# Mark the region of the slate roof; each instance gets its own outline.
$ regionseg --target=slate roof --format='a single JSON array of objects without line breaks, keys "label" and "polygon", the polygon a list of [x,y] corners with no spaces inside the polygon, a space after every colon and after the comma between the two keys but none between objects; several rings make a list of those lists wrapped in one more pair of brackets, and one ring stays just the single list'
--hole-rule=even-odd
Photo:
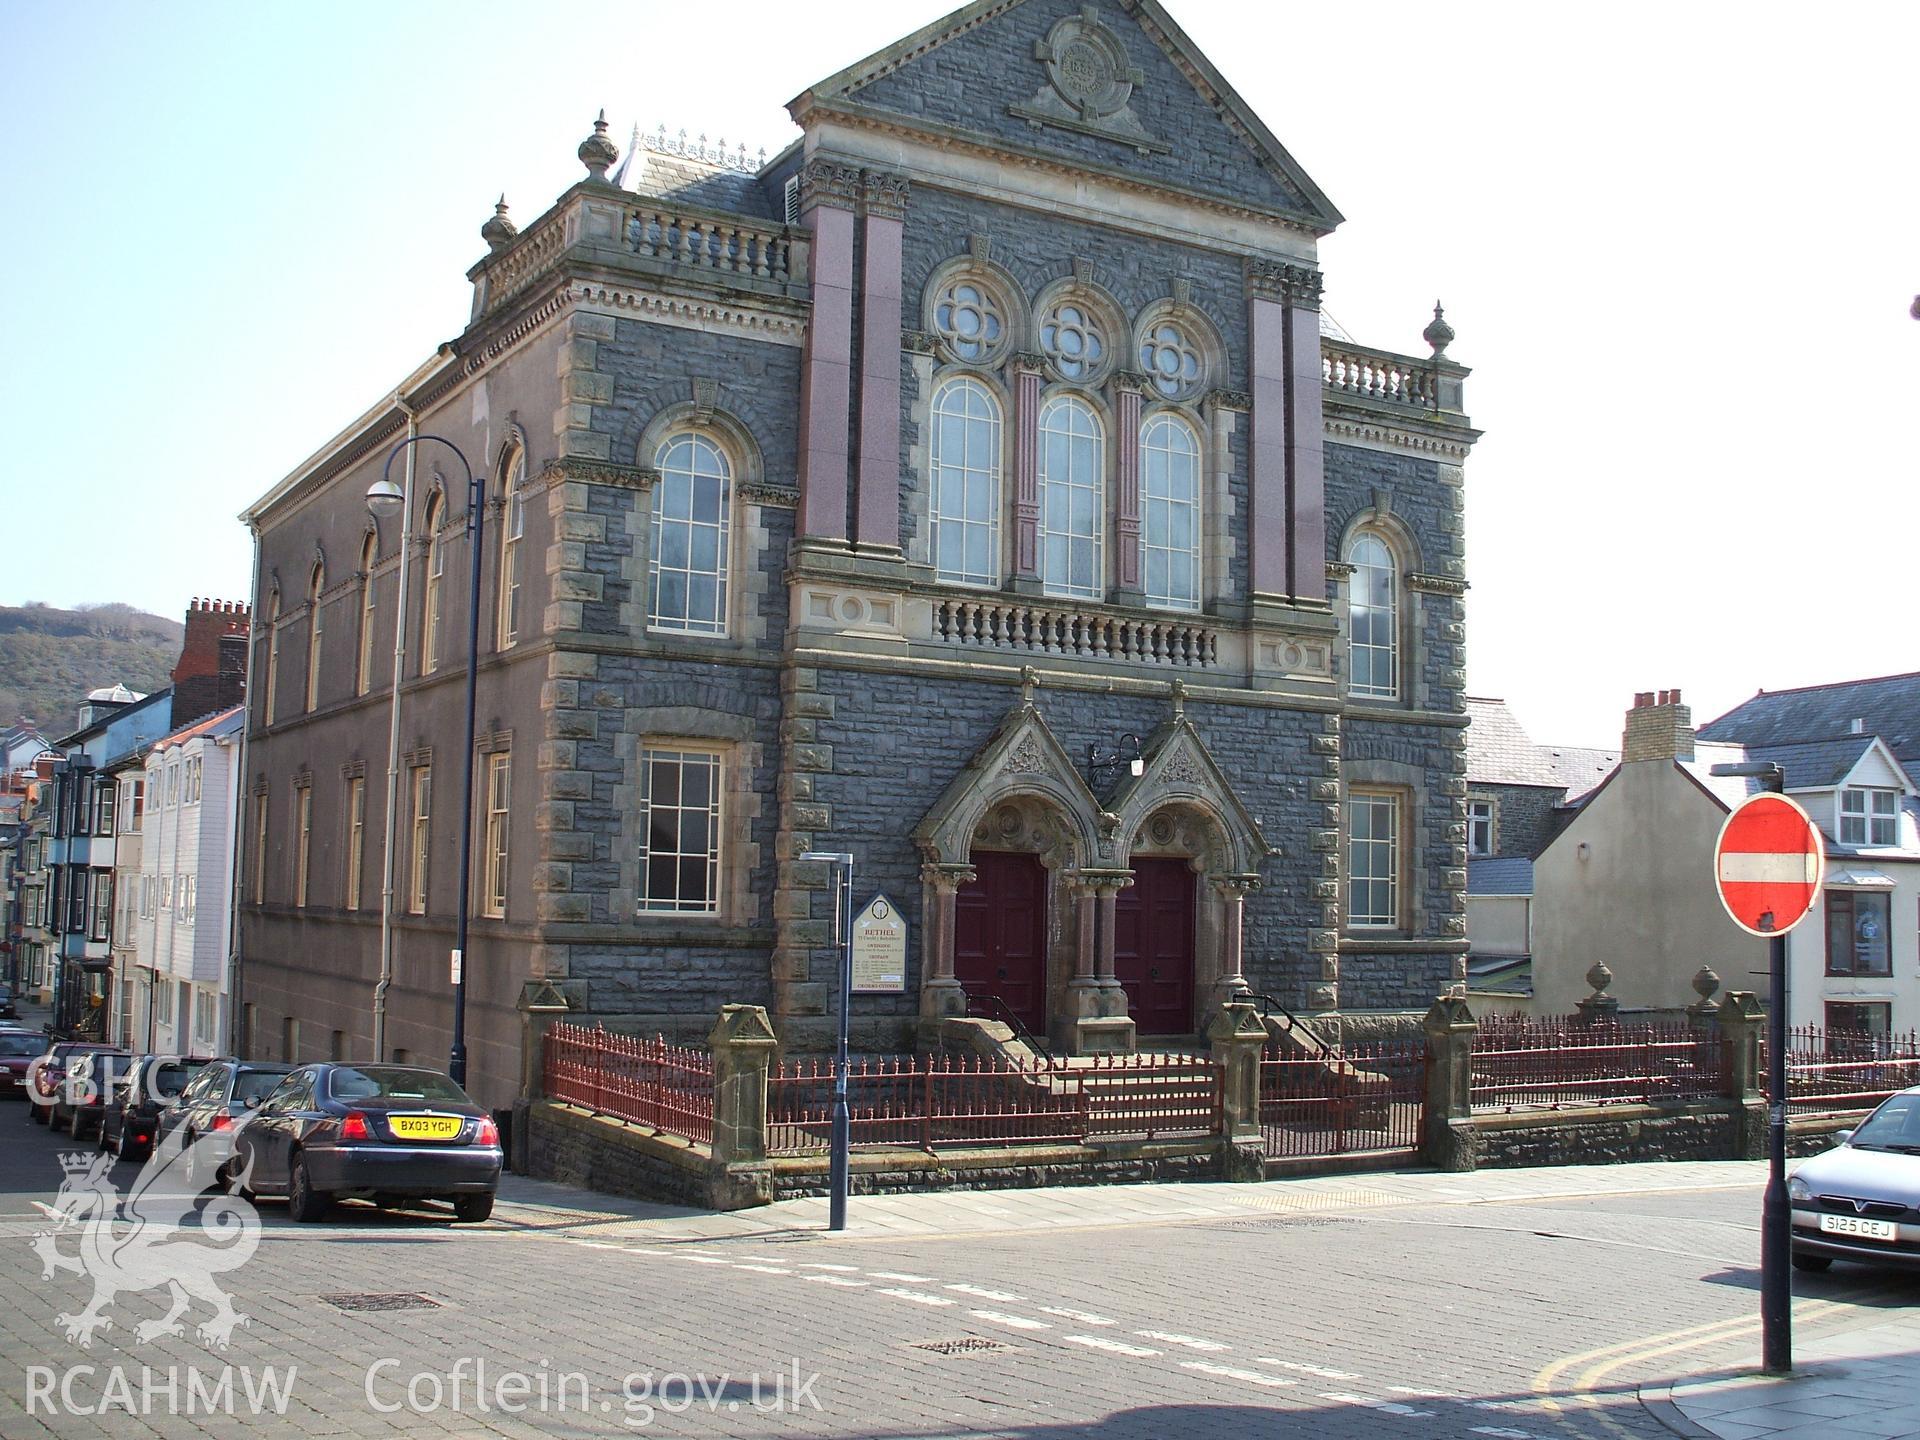
[{"label": "slate roof", "polygon": [[1873,736],[1862,735],[1795,744],[1773,745],[1747,745],[1747,757],[1756,761],[1772,761],[1782,765],[1787,789],[1826,788],[1839,784],[1872,744]]},{"label": "slate roof", "polygon": [[1541,747],[1558,783],[1565,787],[1570,801],[1580,798],[1599,785],[1620,762],[1620,753],[1616,751],[1575,747]]},{"label": "slate roof", "polygon": [[652,135],[645,135],[635,126],[610,182],[638,194],[648,195],[778,223],[784,218],[776,207],[776,200],[758,174],[729,165],[722,165],[683,155],[666,153]]},{"label": "slate roof", "polygon": [[1543,748],[1533,743],[1503,699],[1468,697],[1466,701],[1469,719],[1466,737],[1467,776],[1469,783],[1533,785],[1556,788],[1565,786]]},{"label": "slate roof", "polygon": [[1757,694],[1699,730],[1701,739],[1739,741],[1751,746],[1774,746],[1848,737],[1853,720],[1863,720],[1865,733],[1879,736],[1905,767],[1920,760],[1920,672]]},{"label": "slate roof", "polygon": [[1534,887],[1532,860],[1522,857],[1496,857],[1470,860],[1467,867],[1467,894],[1472,895],[1503,896],[1532,895]]}]

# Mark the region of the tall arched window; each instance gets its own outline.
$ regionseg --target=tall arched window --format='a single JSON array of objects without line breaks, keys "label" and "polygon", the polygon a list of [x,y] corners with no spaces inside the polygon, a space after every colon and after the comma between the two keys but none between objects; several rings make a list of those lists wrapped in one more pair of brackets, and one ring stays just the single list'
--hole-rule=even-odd
[{"label": "tall arched window", "polygon": [[1051,398],[1042,409],[1038,423],[1040,453],[1038,467],[1040,497],[1039,540],[1043,587],[1048,594],[1098,600],[1104,594],[1102,544],[1105,505],[1104,438],[1100,421],[1087,402],[1068,394]]},{"label": "tall arched window", "polygon": [[377,537],[370,532],[363,542],[360,560],[358,635],[355,669],[355,695],[367,694],[371,685],[375,601],[372,573],[377,560]]},{"label": "tall arched window", "polygon": [[432,673],[438,666],[439,640],[442,620],[443,588],[446,548],[442,530],[443,502],[440,494],[435,493],[429,500],[425,516],[427,539],[426,583],[423,595],[420,674]]},{"label": "tall arched window", "polygon": [[1200,608],[1200,489],[1201,451],[1192,427],[1175,415],[1162,413],[1151,416],[1142,427],[1140,446],[1140,479],[1142,584],[1149,604],[1192,610]]},{"label": "tall arched window", "polygon": [[310,711],[316,707],[318,698],[323,631],[322,596],[325,580],[324,565],[316,562],[311,573],[309,591],[308,643],[304,709]]},{"label": "tall arched window", "polygon": [[264,711],[263,724],[273,724],[277,693],[279,642],[280,595],[277,586],[270,594],[266,619],[266,637],[267,643],[265,669],[266,675],[263,702]]},{"label": "tall arched window", "polygon": [[525,477],[525,452],[516,446],[503,470],[503,515],[496,628],[496,647],[505,650],[517,642],[520,624],[521,548],[525,519],[525,504],[522,488]]},{"label": "tall arched window", "polygon": [[726,635],[730,549],[731,466],[725,454],[708,436],[692,431],[670,435],[657,449],[655,463],[659,476],[653,487],[649,604],[649,626],[658,630],[707,635]]},{"label": "tall arched window", "polygon": [[993,587],[999,581],[1001,465],[1001,410],[993,394],[978,380],[959,376],[940,385],[931,405],[932,545],[937,576],[941,581]]},{"label": "tall arched window", "polygon": [[1398,695],[1397,638],[1397,583],[1394,553],[1377,535],[1363,533],[1351,544],[1347,558],[1353,569],[1350,581],[1349,615],[1350,619],[1350,694],[1375,698],[1394,698]]}]

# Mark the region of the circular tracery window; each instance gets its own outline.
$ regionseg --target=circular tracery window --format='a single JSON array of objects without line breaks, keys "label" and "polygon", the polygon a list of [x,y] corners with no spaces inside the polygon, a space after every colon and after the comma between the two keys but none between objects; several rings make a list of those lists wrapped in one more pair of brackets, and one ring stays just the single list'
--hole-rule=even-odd
[{"label": "circular tracery window", "polygon": [[1196,348],[1181,328],[1169,321],[1154,326],[1143,339],[1140,350],[1140,364],[1158,391],[1169,398],[1179,398],[1197,387],[1200,377],[1200,360]]},{"label": "circular tracery window", "polygon": [[941,339],[957,359],[974,362],[986,360],[998,347],[1005,331],[1001,306],[990,290],[969,278],[953,282],[941,292],[935,307],[934,326]]},{"label": "circular tracery window", "polygon": [[1099,323],[1085,306],[1070,301],[1057,304],[1048,311],[1040,331],[1041,346],[1062,376],[1068,379],[1083,379],[1099,369],[1107,352]]}]

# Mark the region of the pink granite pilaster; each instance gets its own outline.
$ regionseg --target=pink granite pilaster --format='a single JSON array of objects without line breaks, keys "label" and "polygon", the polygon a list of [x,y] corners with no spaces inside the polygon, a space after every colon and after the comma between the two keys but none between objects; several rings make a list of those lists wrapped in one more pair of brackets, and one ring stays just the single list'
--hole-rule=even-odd
[{"label": "pink granite pilaster", "polygon": [[1256,294],[1249,299],[1250,350],[1249,389],[1252,405],[1250,456],[1250,585],[1255,594],[1278,595],[1288,592],[1288,501],[1287,486],[1288,432],[1287,309],[1281,302]]},{"label": "pink granite pilaster", "polygon": [[906,181],[869,171],[863,191],[867,212],[863,220],[861,295],[861,349],[855,537],[860,546],[899,548],[901,318],[902,314],[902,236]]},{"label": "pink granite pilaster", "polygon": [[811,234],[813,303],[802,370],[799,467],[801,539],[846,539],[848,532],[849,433],[852,399],[852,334],[854,291],[854,216],[852,212],[848,172],[816,161],[803,176],[804,195],[813,201],[802,217]]},{"label": "pink granite pilaster", "polygon": [[1314,307],[1305,305],[1300,288],[1286,311],[1287,354],[1286,359],[1287,421],[1286,450],[1288,489],[1288,594],[1300,599],[1326,599],[1326,549],[1323,388],[1316,275],[1310,288]]},{"label": "pink granite pilaster", "polygon": [[1037,468],[1037,430],[1042,378],[1037,357],[1016,356],[1014,363],[1015,382],[1014,507],[1014,576],[1034,579],[1038,574],[1037,536],[1039,511]]},{"label": "pink granite pilaster", "polygon": [[1140,429],[1144,395],[1136,382],[1124,375],[1116,384],[1115,406],[1116,422],[1115,447],[1117,488],[1114,532],[1116,549],[1114,571],[1118,588],[1137,597],[1141,587]]}]

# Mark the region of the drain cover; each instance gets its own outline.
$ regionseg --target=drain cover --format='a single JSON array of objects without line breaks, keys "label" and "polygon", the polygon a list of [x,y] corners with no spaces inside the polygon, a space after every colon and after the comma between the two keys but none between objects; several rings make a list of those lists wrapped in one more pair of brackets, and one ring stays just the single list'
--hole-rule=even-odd
[{"label": "drain cover", "polygon": [[1017,1348],[1003,1342],[986,1338],[969,1336],[950,1339],[910,1342],[908,1347],[945,1355],[995,1353],[1009,1352]]},{"label": "drain cover", "polygon": [[440,1302],[418,1292],[412,1293],[370,1293],[321,1295],[321,1300],[343,1311],[367,1313],[419,1309],[442,1308]]}]

